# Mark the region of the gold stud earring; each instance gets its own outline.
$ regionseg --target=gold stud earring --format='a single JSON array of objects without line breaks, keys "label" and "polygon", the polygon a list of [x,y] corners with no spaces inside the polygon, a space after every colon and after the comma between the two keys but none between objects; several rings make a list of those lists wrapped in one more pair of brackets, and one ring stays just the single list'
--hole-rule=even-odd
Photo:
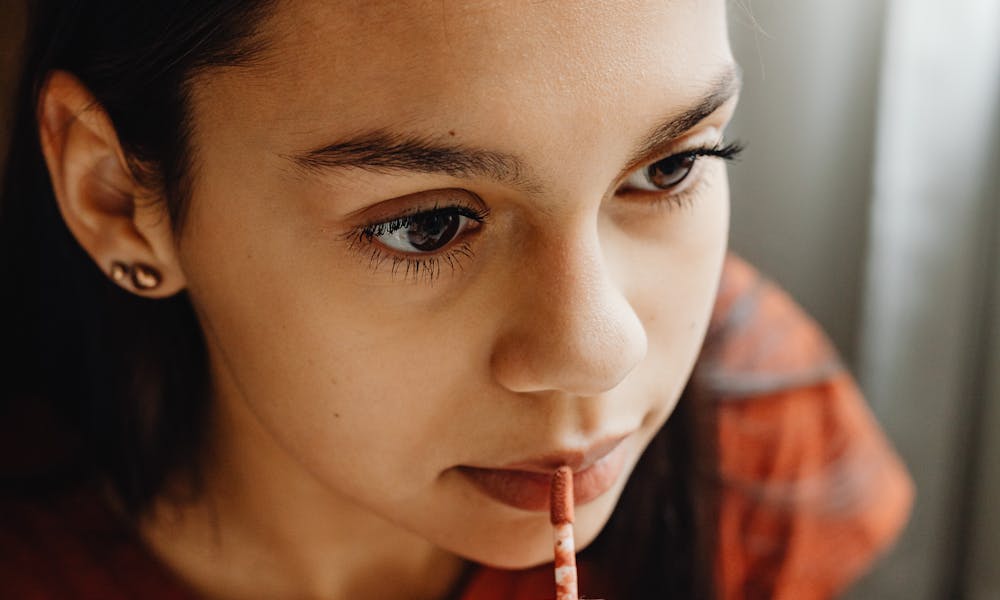
[{"label": "gold stud earring", "polygon": [[110,276],[116,282],[122,284],[129,280],[136,289],[144,291],[157,287],[161,282],[162,278],[157,270],[147,265],[140,263],[135,263],[131,265],[120,261],[114,261],[111,266],[110,271]]},{"label": "gold stud earring", "polygon": [[139,290],[148,290],[157,287],[161,281],[161,275],[153,268],[147,265],[140,263],[136,263],[132,266],[131,273],[132,284]]},{"label": "gold stud earring", "polygon": [[114,261],[111,266],[110,273],[111,278],[116,282],[121,283],[130,275],[130,267],[125,263],[118,261]]}]

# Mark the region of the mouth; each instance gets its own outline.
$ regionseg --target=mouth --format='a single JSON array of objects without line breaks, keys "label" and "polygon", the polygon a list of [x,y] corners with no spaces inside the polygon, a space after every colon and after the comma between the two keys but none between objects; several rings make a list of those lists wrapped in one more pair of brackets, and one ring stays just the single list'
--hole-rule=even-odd
[{"label": "mouth", "polygon": [[573,471],[574,504],[583,505],[599,497],[609,490],[620,477],[627,456],[626,447],[622,442],[626,439],[628,435],[610,437],[585,448],[557,452],[513,463],[497,468],[487,468],[461,465],[456,469],[482,492],[495,500],[512,507],[533,512],[544,512],[549,510],[552,477],[557,468],[564,465],[570,466]]}]

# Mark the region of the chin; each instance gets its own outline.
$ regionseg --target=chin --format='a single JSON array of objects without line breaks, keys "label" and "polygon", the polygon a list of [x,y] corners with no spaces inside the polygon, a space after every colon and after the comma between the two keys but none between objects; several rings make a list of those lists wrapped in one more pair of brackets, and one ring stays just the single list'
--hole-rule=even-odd
[{"label": "chin", "polygon": [[526,553],[506,555],[502,555],[491,553],[488,556],[480,557],[471,556],[466,558],[480,564],[494,568],[508,570],[522,570],[540,566],[552,562],[551,550],[543,556],[530,556]]},{"label": "chin", "polygon": [[[521,528],[512,528],[505,530],[502,534],[493,536],[486,535],[486,540],[474,547],[469,547],[467,543],[460,548],[454,548],[452,551],[466,559],[490,567],[508,570],[523,570],[551,563],[554,558],[554,531],[546,515],[541,526],[535,526],[526,532]],[[610,512],[597,519],[582,519],[578,511],[578,518],[574,528],[575,545],[577,554],[586,548],[599,534],[610,517]]]}]

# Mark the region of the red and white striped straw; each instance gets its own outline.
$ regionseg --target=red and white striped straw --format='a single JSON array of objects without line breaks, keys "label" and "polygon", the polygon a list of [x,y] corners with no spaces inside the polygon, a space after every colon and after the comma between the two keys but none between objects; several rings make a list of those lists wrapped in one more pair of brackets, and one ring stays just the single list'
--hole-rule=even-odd
[{"label": "red and white striped straw", "polygon": [[575,555],[575,544],[573,534],[574,506],[572,469],[567,466],[561,466],[554,474],[551,486],[550,519],[554,529],[554,569],[556,588],[556,600],[578,600],[577,573]]}]

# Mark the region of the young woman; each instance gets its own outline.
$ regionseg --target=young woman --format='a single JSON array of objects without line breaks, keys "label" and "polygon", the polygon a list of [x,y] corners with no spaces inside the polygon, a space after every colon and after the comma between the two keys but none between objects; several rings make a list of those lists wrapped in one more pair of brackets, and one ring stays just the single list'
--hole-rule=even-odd
[{"label": "young woman", "polygon": [[722,136],[736,106],[741,80],[728,45],[724,2],[346,2],[241,0],[206,2],[35,2],[2,198],[2,258],[7,440],[0,574],[4,598],[541,598],[552,595],[546,477],[563,463],[573,467],[582,594],[602,598],[821,598],[842,590],[901,527],[910,502],[910,483],[823,336],[790,300],[726,250],[729,211],[724,162],[740,150]]}]

